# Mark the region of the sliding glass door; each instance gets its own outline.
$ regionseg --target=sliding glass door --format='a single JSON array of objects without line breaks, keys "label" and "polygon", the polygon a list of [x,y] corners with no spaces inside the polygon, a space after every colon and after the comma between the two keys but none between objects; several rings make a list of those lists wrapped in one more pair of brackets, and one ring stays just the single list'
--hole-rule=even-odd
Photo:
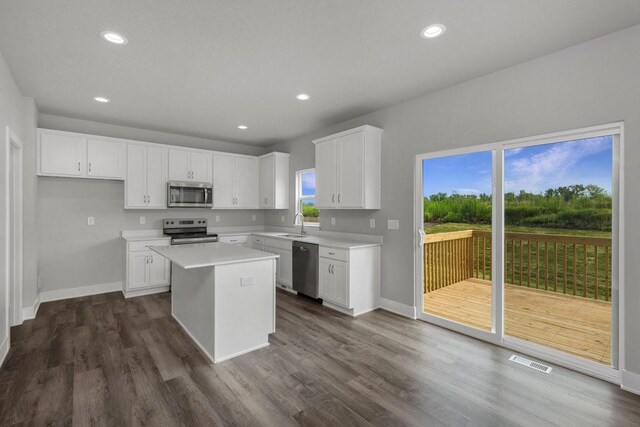
[{"label": "sliding glass door", "polygon": [[492,331],[492,280],[491,247],[492,221],[492,183],[493,151],[482,151],[474,153],[422,159],[422,190],[424,243],[423,260],[423,313],[447,319],[460,324],[487,331]]},{"label": "sliding glass door", "polygon": [[618,343],[619,290],[618,275],[619,181],[621,125],[612,125],[483,146],[479,148],[427,154],[417,157],[416,168],[416,294],[421,319],[465,333],[591,372],[602,372],[617,367]]}]

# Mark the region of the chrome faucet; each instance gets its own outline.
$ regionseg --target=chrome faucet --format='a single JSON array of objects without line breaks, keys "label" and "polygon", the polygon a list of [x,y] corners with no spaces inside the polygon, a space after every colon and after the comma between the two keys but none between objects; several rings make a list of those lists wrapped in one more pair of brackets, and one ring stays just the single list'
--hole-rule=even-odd
[{"label": "chrome faucet", "polygon": [[299,215],[301,218],[301,229],[300,234],[305,234],[304,227],[304,215],[300,212],[298,212],[294,217],[294,226],[296,223],[296,221]]}]

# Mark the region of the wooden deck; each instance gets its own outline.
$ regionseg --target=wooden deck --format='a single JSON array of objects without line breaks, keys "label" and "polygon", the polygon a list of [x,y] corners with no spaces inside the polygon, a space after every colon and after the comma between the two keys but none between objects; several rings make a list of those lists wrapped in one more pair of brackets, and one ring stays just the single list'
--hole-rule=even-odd
[{"label": "wooden deck", "polygon": [[[505,289],[505,335],[522,339],[607,365],[611,365],[611,303],[506,284]],[[426,313],[435,315],[467,325],[486,330],[491,330],[491,282],[477,279],[468,279],[424,294],[424,309]]]}]

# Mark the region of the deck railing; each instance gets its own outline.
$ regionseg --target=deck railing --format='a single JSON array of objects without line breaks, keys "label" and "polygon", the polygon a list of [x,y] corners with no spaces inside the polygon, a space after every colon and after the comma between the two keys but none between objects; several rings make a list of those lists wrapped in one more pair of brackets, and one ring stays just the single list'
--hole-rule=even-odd
[{"label": "deck railing", "polygon": [[[611,238],[553,235],[506,232],[505,237],[505,262],[504,281],[509,284],[595,299],[611,301]],[[470,278],[492,280],[492,232],[470,230],[457,232],[426,235],[424,246],[424,292],[430,292]]]}]

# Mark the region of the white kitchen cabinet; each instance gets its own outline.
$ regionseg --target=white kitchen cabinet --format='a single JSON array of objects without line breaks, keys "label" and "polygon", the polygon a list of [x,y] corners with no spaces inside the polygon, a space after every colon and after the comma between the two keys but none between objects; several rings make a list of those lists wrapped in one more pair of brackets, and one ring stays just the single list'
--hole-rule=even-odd
[{"label": "white kitchen cabinet", "polygon": [[239,245],[250,246],[250,236],[245,234],[246,235],[229,235],[221,236],[219,239],[220,242],[235,245]]},{"label": "white kitchen cabinet", "polygon": [[167,167],[168,150],[154,145],[149,145],[129,144],[127,148],[127,168],[125,188],[125,208],[130,209],[161,209],[166,208],[167,178]]},{"label": "white kitchen cabinet", "polygon": [[37,156],[38,160],[38,176],[52,176],[120,180],[124,179],[125,149],[125,143],[121,141],[93,138],[89,138],[85,135],[59,131],[39,129],[38,134]]},{"label": "white kitchen cabinet", "polygon": [[192,150],[169,149],[169,180],[174,181],[203,182],[211,183],[212,179],[212,157],[210,153]]},{"label": "white kitchen cabinet", "polygon": [[280,266],[278,273],[277,281],[281,284],[288,288],[292,288],[292,278],[293,268],[292,264],[293,260],[291,250],[279,249],[278,253],[280,256],[279,260]]},{"label": "white kitchen cabinet", "polygon": [[259,157],[259,193],[258,200],[260,209],[289,209],[289,154],[274,152]]},{"label": "white kitchen cabinet", "polygon": [[126,267],[126,275],[123,290],[125,297],[130,297],[159,292],[163,292],[169,289],[170,281],[170,261],[150,250],[148,246],[166,246],[170,244],[169,238],[145,241],[127,242]]},{"label": "white kitchen cabinet", "polygon": [[238,156],[216,153],[213,157],[213,182],[214,188],[213,195],[213,209],[246,209],[255,208],[257,204],[257,181],[257,172],[258,162],[257,158],[249,156]]},{"label": "white kitchen cabinet", "polygon": [[354,316],[370,311],[377,308],[380,283],[380,246],[375,246],[347,249],[337,249],[321,245],[319,249],[319,295],[325,305]]},{"label": "white kitchen cabinet", "polygon": [[345,307],[349,307],[348,295],[347,270],[347,265],[345,262],[323,258],[320,258],[319,267],[319,294],[322,299]]},{"label": "white kitchen cabinet", "polygon": [[87,139],[87,177],[106,179],[124,179],[125,171],[125,149],[126,147],[124,142],[110,141],[95,139]]},{"label": "white kitchen cabinet", "polygon": [[369,126],[364,126],[319,139],[314,140],[316,156],[316,194],[318,207],[328,209],[380,209],[381,141],[382,129]]}]

